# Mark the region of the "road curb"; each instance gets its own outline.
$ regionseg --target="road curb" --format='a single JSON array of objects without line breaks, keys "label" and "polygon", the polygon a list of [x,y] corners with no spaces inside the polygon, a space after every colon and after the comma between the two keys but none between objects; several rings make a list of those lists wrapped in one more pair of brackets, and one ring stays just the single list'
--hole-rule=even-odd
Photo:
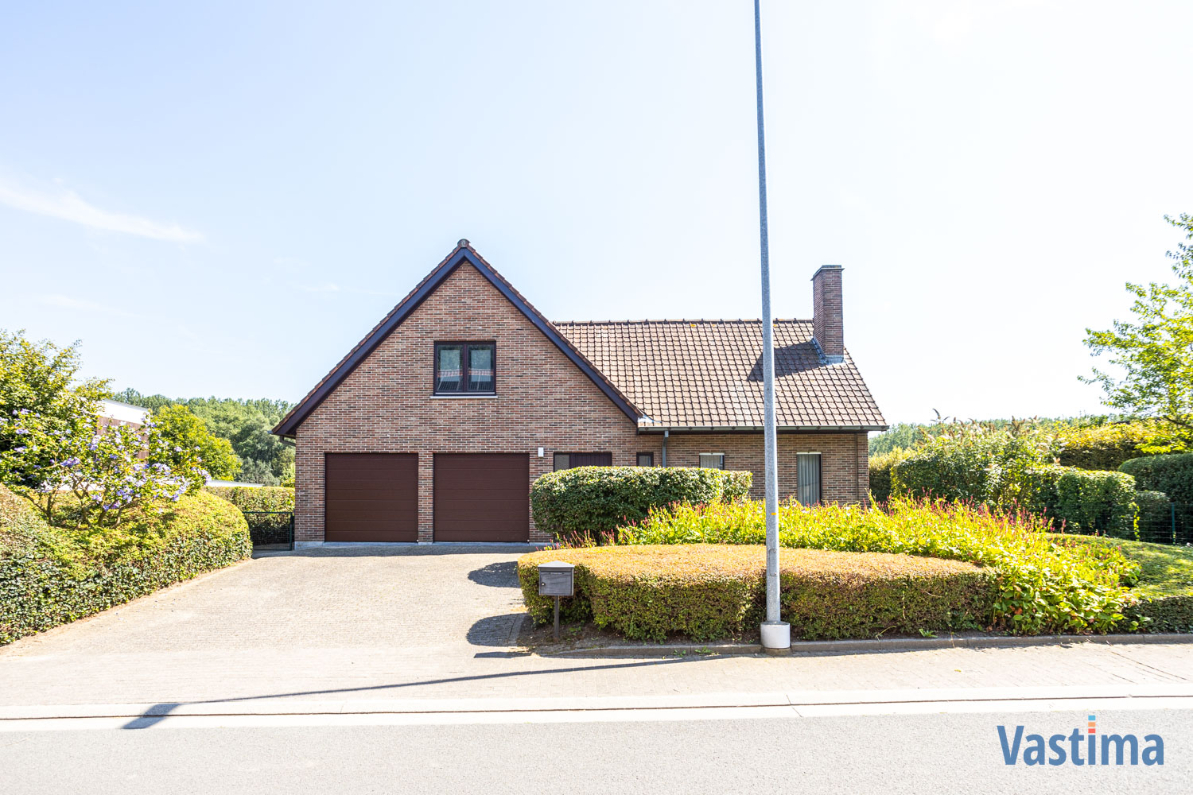
[{"label": "road curb", "polygon": [[[811,654],[827,655],[884,652],[918,651],[948,648],[1007,648],[1094,643],[1115,644],[1152,644],[1193,643],[1193,634],[1108,634],[1092,636],[1060,635],[1036,636],[955,636],[931,638],[904,638],[824,641],[793,641],[791,648],[792,655]],[[542,657],[627,658],[640,657],[705,657],[735,655],[763,655],[761,644],[694,644],[626,645],[539,652]]]}]

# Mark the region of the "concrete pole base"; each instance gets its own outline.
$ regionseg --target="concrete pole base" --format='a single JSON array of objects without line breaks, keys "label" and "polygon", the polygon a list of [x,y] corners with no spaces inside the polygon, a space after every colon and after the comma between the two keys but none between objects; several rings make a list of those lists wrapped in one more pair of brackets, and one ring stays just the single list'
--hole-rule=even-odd
[{"label": "concrete pole base", "polygon": [[761,643],[764,650],[768,653],[775,651],[789,651],[791,646],[790,635],[790,625],[786,622],[763,622],[761,626]]}]

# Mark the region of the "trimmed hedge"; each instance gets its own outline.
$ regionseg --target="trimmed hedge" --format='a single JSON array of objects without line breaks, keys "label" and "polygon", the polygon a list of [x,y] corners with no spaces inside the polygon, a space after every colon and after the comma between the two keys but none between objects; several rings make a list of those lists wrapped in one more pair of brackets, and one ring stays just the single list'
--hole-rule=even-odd
[{"label": "trimmed hedge", "polygon": [[295,503],[295,489],[291,487],[261,487],[257,488],[241,487],[207,487],[203,490],[232,503],[243,511],[286,511],[293,512]]},{"label": "trimmed hedge", "polygon": [[[205,487],[206,491],[232,503],[245,512],[253,544],[260,545],[289,543],[292,530],[291,525],[295,502],[295,490],[291,487]],[[271,512],[277,515],[248,515],[253,512]]]},{"label": "trimmed hedge", "polygon": [[1120,472],[1082,470],[1074,467],[1051,466],[1036,470],[1033,474],[1038,475],[1038,488],[1033,495],[1028,510],[1043,511],[1057,527],[1062,525],[1066,531],[1087,534],[1100,533],[1119,538],[1134,538],[1137,509],[1134,477]]},{"label": "trimmed hedge", "polygon": [[[523,556],[517,566],[529,612],[540,624],[550,620],[552,600],[537,596],[537,564],[558,559],[576,564],[577,596],[570,602],[586,602],[593,622],[629,638],[661,641],[677,633],[701,642],[733,637],[757,626],[765,612],[765,547],[755,546],[688,545],[680,546],[622,546],[541,551]],[[989,621],[997,590],[993,571],[965,563],[895,554],[832,552],[804,549],[783,551],[780,560],[781,615],[792,624],[793,636],[805,638],[864,638],[884,634],[944,630]]]},{"label": "trimmed hedge", "polygon": [[144,514],[133,518],[116,530],[86,534],[48,525],[26,501],[0,486],[0,645],[107,609],[156,590],[247,558],[251,553],[248,529],[241,512],[225,501],[203,492],[184,497],[160,515]]},{"label": "trimmed hedge", "polygon": [[[1119,627],[1124,607],[1132,601],[1125,588],[1140,568],[1114,549],[1095,552],[1086,545],[1061,545],[1044,520],[1029,514],[1006,513],[963,504],[920,502],[899,498],[884,508],[830,505],[807,507],[792,502],[780,505],[780,545],[787,547],[843,551],[899,553],[965,561],[993,568],[999,573],[999,594],[992,611],[992,626],[1023,634],[1047,632],[1106,632]],[[624,544],[763,544],[765,537],[765,509],[759,500],[732,504],[715,504],[699,508],[681,505],[653,511],[643,523],[619,529],[618,541]]]},{"label": "trimmed hedge", "polygon": [[892,470],[895,465],[907,458],[913,453],[910,449],[898,449],[869,458],[869,488],[872,499],[878,502],[885,502],[890,498],[892,491]]},{"label": "trimmed hedge", "polygon": [[1164,492],[1173,501],[1179,503],[1193,503],[1193,453],[1184,453],[1141,457],[1126,461],[1119,467],[1119,471],[1134,476],[1137,489]]},{"label": "trimmed hedge", "polygon": [[1182,595],[1143,595],[1137,603],[1127,608],[1125,612],[1128,618],[1139,622],[1141,629],[1150,632],[1193,633],[1193,592]]},{"label": "trimmed hedge", "polygon": [[1136,534],[1141,541],[1151,541],[1171,538],[1172,529],[1173,509],[1166,494],[1158,491],[1136,491],[1135,496],[1135,501],[1138,507],[1137,530]]},{"label": "trimmed hedge", "polygon": [[552,533],[556,538],[584,537],[601,539],[620,525],[639,521],[647,516],[650,509],[677,503],[702,504],[743,499],[747,495],[752,484],[751,472],[688,468],[637,467],[578,467],[545,474],[535,481],[531,490],[531,505],[536,527]]}]

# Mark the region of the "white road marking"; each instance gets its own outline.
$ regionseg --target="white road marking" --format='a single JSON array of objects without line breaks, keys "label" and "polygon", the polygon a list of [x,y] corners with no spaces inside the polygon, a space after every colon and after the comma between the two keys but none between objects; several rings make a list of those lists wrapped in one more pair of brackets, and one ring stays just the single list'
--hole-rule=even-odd
[{"label": "white road marking", "polygon": [[724,707],[636,708],[588,710],[539,710],[431,712],[199,715],[174,715],[139,717],[81,717],[14,719],[0,720],[0,733],[47,731],[243,728],[462,725],[549,723],[659,722],[776,719],[800,719],[845,716],[980,713],[1015,713],[1081,711],[1193,710],[1193,696],[1158,696],[1154,697],[1060,698],[1041,700],[931,701]]}]

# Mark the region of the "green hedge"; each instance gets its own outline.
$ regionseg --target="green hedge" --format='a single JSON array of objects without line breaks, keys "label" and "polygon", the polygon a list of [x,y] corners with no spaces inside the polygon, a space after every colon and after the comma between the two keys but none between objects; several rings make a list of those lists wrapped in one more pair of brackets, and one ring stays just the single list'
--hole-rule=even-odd
[{"label": "green hedge", "polygon": [[1148,632],[1193,633],[1193,593],[1182,595],[1144,595],[1138,603],[1127,608],[1125,612],[1128,618],[1139,622],[1142,629]]},{"label": "green hedge", "polygon": [[231,504],[202,492],[183,498],[160,515],[146,514],[134,517],[119,529],[90,535],[46,524],[27,502],[0,486],[0,644],[105,610],[172,584],[242,560],[252,554],[248,531],[243,515]]},{"label": "green hedge", "polygon": [[872,499],[878,502],[885,502],[890,498],[892,491],[892,470],[894,466],[911,455],[912,451],[908,449],[899,449],[872,456],[869,460],[869,488]]},{"label": "green hedge", "polygon": [[545,474],[537,479],[531,488],[531,504],[536,527],[560,538],[581,536],[601,539],[621,525],[634,523],[646,517],[650,509],[676,503],[702,504],[743,499],[747,495],[752,484],[751,472],[688,468],[638,467],[579,467]]},{"label": "green hedge", "polygon": [[293,512],[295,503],[295,489],[291,487],[206,487],[205,491],[230,502],[243,511],[258,511],[265,512],[284,511]]},{"label": "green hedge", "polygon": [[263,545],[288,543],[291,539],[292,529],[291,524],[295,501],[295,490],[291,487],[206,487],[206,491],[232,503],[242,510],[248,523],[253,544]]},{"label": "green hedge", "polygon": [[1075,467],[1049,466],[1035,471],[1039,488],[1028,505],[1029,510],[1043,511],[1058,527],[1063,526],[1066,531],[1086,534],[1099,533],[1119,538],[1134,538],[1137,509],[1134,477],[1120,472],[1083,470]]},{"label": "green hedge", "polygon": [[[1060,543],[1044,520],[1029,514],[1012,514],[956,503],[924,503],[898,498],[883,508],[833,505],[806,507],[793,502],[780,505],[780,544],[785,547],[843,551],[899,553],[965,561],[995,569],[999,576],[999,595],[992,612],[993,626],[1017,633],[1066,632],[1106,632],[1120,627],[1124,607],[1132,601],[1124,585],[1130,583],[1140,568],[1114,549],[1096,552],[1084,544],[1072,546]],[[683,505],[653,511],[645,521],[618,531],[621,544],[764,544],[766,511],[759,500],[730,504],[714,504],[699,509]]]},{"label": "green hedge", "polygon": [[1173,501],[1179,503],[1193,504],[1193,453],[1183,453],[1142,457],[1126,461],[1119,467],[1119,471],[1133,476],[1139,490],[1159,491],[1164,492]]},{"label": "green hedge", "polygon": [[[765,613],[765,547],[757,546],[689,545],[681,546],[621,546],[541,551],[520,558],[518,567],[525,600],[533,618],[540,624],[550,620],[552,600],[537,596],[537,564],[558,559],[576,564],[577,596],[569,600],[568,618],[587,618],[628,638],[660,641],[671,635],[682,635],[700,642],[735,637],[756,628]],[[905,555],[797,550],[783,550],[780,561],[781,616],[791,623],[795,638],[865,638],[884,634],[938,631],[989,623],[997,591],[993,571],[965,563]]]}]

